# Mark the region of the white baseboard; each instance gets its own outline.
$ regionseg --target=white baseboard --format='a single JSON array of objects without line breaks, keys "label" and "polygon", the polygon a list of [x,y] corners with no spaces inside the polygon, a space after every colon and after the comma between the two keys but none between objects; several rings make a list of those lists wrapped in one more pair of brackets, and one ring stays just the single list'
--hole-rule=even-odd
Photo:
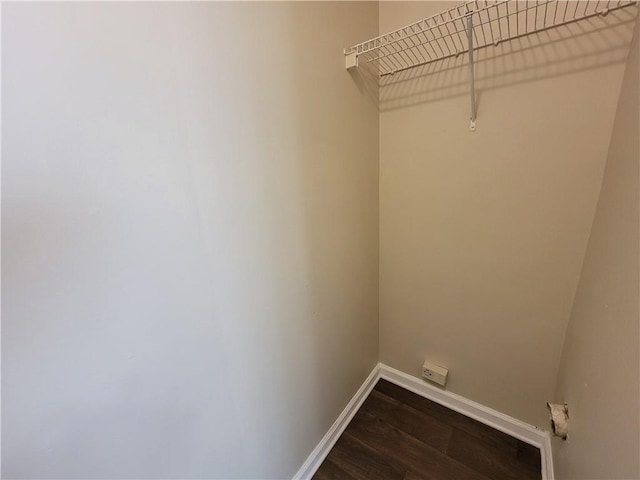
[{"label": "white baseboard", "polygon": [[339,438],[353,417],[376,384],[379,378],[379,363],[371,372],[350,401],[298,471],[294,476],[292,480],[301,480],[311,479]]},{"label": "white baseboard", "polygon": [[545,431],[461,396],[436,387],[422,380],[383,364],[379,364],[379,372],[378,377],[384,379],[426,398],[516,438],[539,448],[541,452],[541,460],[542,480],[554,480],[550,438],[549,433]]},{"label": "white baseboard", "polygon": [[541,449],[541,466],[542,480],[554,480],[553,466],[550,437],[548,432],[534,427],[502,413],[453,393],[435,387],[418,378],[412,376],[381,363],[379,363],[370,374],[340,415],[295,475],[293,480],[311,479],[318,468],[380,378],[382,378],[410,391],[487,425]]}]

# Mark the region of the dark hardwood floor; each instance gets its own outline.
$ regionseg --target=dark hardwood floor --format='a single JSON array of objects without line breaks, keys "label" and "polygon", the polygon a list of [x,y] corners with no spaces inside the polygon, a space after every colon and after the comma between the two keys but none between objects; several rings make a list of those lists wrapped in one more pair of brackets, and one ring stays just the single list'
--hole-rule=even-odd
[{"label": "dark hardwood floor", "polygon": [[386,381],[380,380],[318,470],[313,478],[317,480],[339,479],[344,480],[512,480],[542,479],[539,449]]}]

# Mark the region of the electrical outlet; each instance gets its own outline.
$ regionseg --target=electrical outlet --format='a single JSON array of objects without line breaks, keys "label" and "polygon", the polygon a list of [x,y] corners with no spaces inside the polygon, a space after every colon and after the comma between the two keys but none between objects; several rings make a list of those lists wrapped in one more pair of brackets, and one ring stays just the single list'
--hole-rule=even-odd
[{"label": "electrical outlet", "polygon": [[447,381],[448,373],[448,369],[431,363],[427,361],[423,364],[422,375],[424,379],[431,381],[440,385],[445,386]]}]

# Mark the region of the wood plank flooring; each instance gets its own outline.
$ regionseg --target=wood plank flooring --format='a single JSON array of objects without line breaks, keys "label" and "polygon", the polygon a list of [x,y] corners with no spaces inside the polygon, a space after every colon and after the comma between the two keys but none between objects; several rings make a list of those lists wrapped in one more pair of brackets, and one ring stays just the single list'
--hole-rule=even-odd
[{"label": "wood plank flooring", "polygon": [[313,478],[319,480],[522,480],[542,479],[539,449],[426,399],[384,380],[380,380],[318,470]]}]

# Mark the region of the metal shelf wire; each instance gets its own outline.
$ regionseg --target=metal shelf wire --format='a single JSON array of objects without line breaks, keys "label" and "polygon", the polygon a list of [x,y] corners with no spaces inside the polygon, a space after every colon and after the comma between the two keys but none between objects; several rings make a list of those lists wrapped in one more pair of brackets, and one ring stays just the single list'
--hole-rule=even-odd
[{"label": "metal shelf wire", "polygon": [[371,64],[380,78],[413,68],[463,54],[468,54],[471,112],[469,130],[476,131],[476,108],[474,78],[474,50],[492,46],[514,39],[596,16],[605,16],[615,10],[636,5],[639,0],[577,0],[569,1],[547,0],[472,0],[396,30],[358,44],[344,50],[347,69],[358,67],[360,63]]},{"label": "metal shelf wire", "polygon": [[552,28],[600,15],[636,4],[637,0],[564,1],[550,0],[473,0],[459,5],[427,18],[345,49],[347,68],[357,67],[361,62],[373,65],[381,77],[469,52],[469,18],[472,25],[472,49],[483,48]]}]

